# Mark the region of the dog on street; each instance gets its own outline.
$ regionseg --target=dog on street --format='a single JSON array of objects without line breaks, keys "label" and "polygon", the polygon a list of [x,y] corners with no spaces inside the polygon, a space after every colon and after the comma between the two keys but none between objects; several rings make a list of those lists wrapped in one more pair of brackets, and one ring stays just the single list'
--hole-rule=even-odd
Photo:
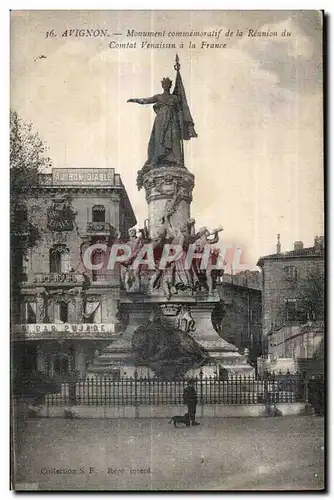
[{"label": "dog on street", "polygon": [[177,427],[177,424],[185,424],[186,426],[190,426],[190,420],[189,415],[187,412],[185,415],[181,416],[182,415],[173,416],[169,422],[169,423],[173,422],[174,426]]}]

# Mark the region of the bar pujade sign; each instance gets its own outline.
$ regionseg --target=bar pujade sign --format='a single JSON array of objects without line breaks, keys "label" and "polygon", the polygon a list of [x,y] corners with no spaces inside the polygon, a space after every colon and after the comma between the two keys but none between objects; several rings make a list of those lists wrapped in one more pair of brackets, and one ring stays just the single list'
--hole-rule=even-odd
[{"label": "bar pujade sign", "polygon": [[114,323],[108,324],[103,324],[99,323],[95,324],[84,324],[56,323],[37,323],[35,324],[24,324],[14,325],[13,330],[14,334],[22,335],[26,337],[31,337],[31,338],[43,336],[44,339],[49,336],[50,338],[57,337],[62,337],[66,338],[68,336],[69,338],[77,336],[82,339],[86,337],[91,338],[103,336],[108,337],[110,334],[119,335],[115,333],[116,329]]}]

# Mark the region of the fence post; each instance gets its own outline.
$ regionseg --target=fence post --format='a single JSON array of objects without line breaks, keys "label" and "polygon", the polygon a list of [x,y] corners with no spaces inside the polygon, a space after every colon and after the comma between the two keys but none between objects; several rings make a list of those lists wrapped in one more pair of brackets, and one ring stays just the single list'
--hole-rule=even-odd
[{"label": "fence post", "polygon": [[203,410],[204,412],[203,405],[203,372],[201,368],[200,370],[199,376],[200,386],[200,397],[201,413],[201,417],[203,417]]},{"label": "fence post", "polygon": [[266,371],[264,374],[263,383],[264,381],[264,397],[265,411],[269,413],[271,404],[270,406],[269,395],[269,373]]},{"label": "fence post", "polygon": [[303,372],[302,375],[303,394],[304,398],[305,406],[307,406],[309,401],[309,393],[308,378],[305,372]]},{"label": "fence post", "polygon": [[139,417],[138,398],[137,392],[138,386],[137,388],[138,378],[138,374],[136,369],[135,368],[134,375],[134,401],[135,413],[135,417],[137,418]]},{"label": "fence post", "polygon": [[70,376],[68,387],[69,389],[69,404],[72,406],[76,405],[76,373],[72,373]]}]

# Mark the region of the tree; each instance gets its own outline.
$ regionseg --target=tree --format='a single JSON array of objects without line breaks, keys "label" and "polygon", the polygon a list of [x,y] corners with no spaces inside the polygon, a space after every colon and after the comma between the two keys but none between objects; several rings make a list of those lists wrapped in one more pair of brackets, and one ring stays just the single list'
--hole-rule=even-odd
[{"label": "tree", "polygon": [[325,280],[324,269],[319,266],[308,268],[305,277],[299,279],[294,285],[290,296],[293,297],[296,306],[292,312],[292,318],[289,318],[290,314],[287,314],[287,305],[285,301],[281,303],[273,323],[273,330],[277,330],[284,326],[287,321],[294,321],[301,324],[305,323],[309,320],[324,320],[325,300]]},{"label": "tree", "polygon": [[21,234],[21,225],[24,219],[23,215],[27,210],[27,201],[30,196],[36,197],[37,194],[35,189],[38,184],[38,175],[43,171],[46,166],[50,165],[50,159],[46,155],[47,148],[45,143],[42,141],[37,132],[33,132],[32,124],[23,123],[15,111],[10,111],[10,198],[11,230],[12,234]]},{"label": "tree", "polygon": [[11,260],[11,290],[13,298],[17,296],[23,271],[23,261],[26,256],[28,249],[34,246],[40,237],[41,233],[37,224],[33,223],[35,212],[41,209],[41,205],[38,201],[38,175],[51,163],[46,154],[47,148],[37,133],[33,131],[32,124],[23,123],[16,111],[10,111],[10,202]]},{"label": "tree", "polygon": [[324,319],[325,297],[325,281],[324,270],[322,269],[311,268],[307,273],[306,278],[298,283],[296,298],[297,299],[298,309],[302,315],[311,320],[315,319],[320,320]]}]

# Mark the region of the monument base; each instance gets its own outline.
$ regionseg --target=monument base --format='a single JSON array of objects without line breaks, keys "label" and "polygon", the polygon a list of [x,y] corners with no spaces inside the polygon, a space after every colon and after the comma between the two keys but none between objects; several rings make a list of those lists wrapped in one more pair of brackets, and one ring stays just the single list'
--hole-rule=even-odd
[{"label": "monument base", "polygon": [[102,353],[97,355],[87,370],[87,376],[105,376],[126,377],[133,376],[135,369],[140,377],[154,377],[154,370],[142,363],[136,363],[133,355],[132,338],[137,329],[153,323],[157,317],[162,319],[163,323],[175,329],[182,330],[185,335],[189,335],[209,353],[210,360],[200,367],[190,369],[185,376],[195,376],[202,372],[204,376],[208,376],[253,375],[255,370],[247,363],[247,357],[240,353],[235,345],[229,343],[219,336],[213,327],[211,319],[212,312],[219,300],[217,295],[210,296],[205,292],[198,292],[190,296],[174,296],[168,301],[163,297],[138,294],[129,294],[121,300],[121,308],[128,316],[128,322],[122,335],[116,340],[105,348]]},{"label": "monument base", "polygon": [[167,231],[171,237],[175,236],[175,232],[185,225],[190,217],[190,204],[192,200],[192,191],[194,187],[194,175],[188,171],[185,167],[167,166],[161,166],[158,168],[153,168],[143,175],[143,185],[145,190],[148,207],[149,230],[151,239],[158,238],[161,234],[164,221],[168,218]]}]

